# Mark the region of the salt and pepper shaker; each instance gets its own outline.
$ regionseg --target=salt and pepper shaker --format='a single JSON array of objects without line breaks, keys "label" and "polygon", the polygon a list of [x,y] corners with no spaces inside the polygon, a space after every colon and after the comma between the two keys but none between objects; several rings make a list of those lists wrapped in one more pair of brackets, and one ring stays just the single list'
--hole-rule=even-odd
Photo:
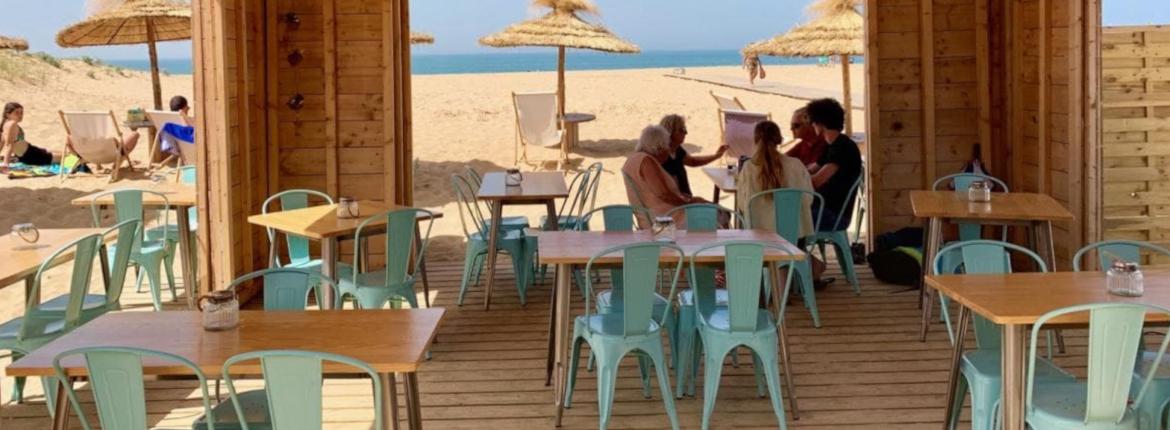
[{"label": "salt and pepper shaker", "polygon": [[676,230],[673,217],[669,216],[656,216],[653,221],[652,235],[656,241],[673,242],[676,240],[675,234]]},{"label": "salt and pepper shaker", "polygon": [[1106,273],[1106,286],[1109,293],[1115,295],[1129,297],[1139,297],[1143,295],[1144,291],[1144,277],[1138,264],[1121,260],[1115,260]]},{"label": "salt and pepper shaker", "polygon": [[230,289],[215,291],[201,296],[197,303],[198,308],[202,313],[202,327],[208,331],[221,331],[233,329],[239,325],[239,302],[235,291]]},{"label": "salt and pepper shaker", "polygon": [[513,187],[520,186],[523,180],[523,176],[520,170],[515,168],[506,170],[505,183],[506,186]]},{"label": "salt and pepper shaker", "polygon": [[989,182],[982,180],[971,181],[968,187],[967,194],[968,192],[968,200],[974,202],[990,202],[991,198],[991,188]]},{"label": "salt and pepper shaker", "polygon": [[35,244],[39,239],[39,231],[32,222],[13,225],[11,229],[13,235],[20,238],[20,239],[29,244]]},{"label": "salt and pepper shaker", "polygon": [[341,197],[338,202],[336,216],[340,219],[349,219],[358,218],[360,215],[360,208],[358,203],[355,199],[347,197]]}]

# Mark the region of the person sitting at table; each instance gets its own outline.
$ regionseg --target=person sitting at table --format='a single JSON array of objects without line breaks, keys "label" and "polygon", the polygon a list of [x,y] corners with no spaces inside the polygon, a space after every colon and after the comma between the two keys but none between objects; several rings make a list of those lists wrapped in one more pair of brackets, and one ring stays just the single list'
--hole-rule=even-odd
[{"label": "person sitting at table", "polygon": [[[622,173],[629,178],[626,189],[627,196],[631,205],[645,207],[655,216],[661,216],[676,207],[692,203],[707,202],[703,199],[684,194],[680,191],[678,185],[661,166],[670,157],[670,133],[662,126],[650,125],[642,131],[634,152],[629,154],[622,168]],[[675,224],[681,228],[685,228],[685,214],[681,211],[675,214]],[[643,229],[649,225],[641,225]]]},{"label": "person sitting at table", "polygon": [[[813,190],[811,177],[800,160],[780,153],[778,147],[783,141],[781,129],[775,122],[766,121],[756,124],[754,131],[755,151],[750,159],[745,162],[736,177],[738,210],[751,220],[753,227],[775,232],[775,215],[771,195],[758,198],[751,207],[747,207],[750,198],[760,192],[780,188],[789,188],[809,191]],[[800,215],[800,237],[806,237],[814,233],[811,207],[813,198],[806,196],[803,211],[799,214],[782,214],[782,216],[793,216]]]},{"label": "person sitting at table", "polygon": [[685,167],[699,167],[712,163],[724,155],[728,149],[728,145],[720,145],[715,154],[702,156],[690,154],[683,148],[688,132],[685,120],[681,115],[671,114],[662,118],[659,125],[667,130],[670,134],[670,152],[668,158],[662,164],[663,169],[674,179],[678,186],[679,191],[688,197],[693,195]]},{"label": "person sitting at table", "polygon": [[806,107],[810,120],[820,137],[829,144],[812,171],[812,183],[816,190],[824,199],[823,215],[818,227],[819,231],[833,231],[837,225],[848,226],[851,222],[854,203],[849,197],[854,185],[862,173],[862,160],[858,146],[851,138],[843,133],[845,111],[840,103],[832,99],[820,99],[809,102]]},{"label": "person sitting at table", "polygon": [[812,171],[816,166],[818,161],[825,151],[827,144],[819,135],[809,120],[807,108],[802,107],[793,113],[791,121],[791,131],[798,142],[786,152],[787,156],[799,159],[808,171]]}]

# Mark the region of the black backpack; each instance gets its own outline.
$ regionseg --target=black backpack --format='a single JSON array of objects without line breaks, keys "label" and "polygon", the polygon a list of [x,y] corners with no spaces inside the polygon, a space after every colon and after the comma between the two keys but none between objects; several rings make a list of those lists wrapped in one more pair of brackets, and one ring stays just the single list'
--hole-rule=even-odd
[{"label": "black backpack", "polygon": [[898,285],[916,287],[920,284],[922,273],[922,248],[923,228],[909,227],[880,235],[875,239],[875,250],[867,256],[867,261],[875,277],[882,282]]}]

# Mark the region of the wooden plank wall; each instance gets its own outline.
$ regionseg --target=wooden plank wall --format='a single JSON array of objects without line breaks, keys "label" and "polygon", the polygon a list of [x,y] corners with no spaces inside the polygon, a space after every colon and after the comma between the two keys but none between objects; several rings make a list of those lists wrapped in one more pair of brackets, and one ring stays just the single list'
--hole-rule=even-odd
[{"label": "wooden plank wall", "polygon": [[1083,195],[1089,188],[1086,172],[1095,146],[1084,125],[1092,108],[1083,98],[1087,90],[1086,65],[1093,59],[1084,35],[1095,30],[1096,22],[1084,19],[1087,9],[1099,7],[1095,0],[1062,1],[1052,0],[868,0],[867,74],[871,199],[871,231],[878,234],[918,223],[912,216],[908,191],[929,188],[937,178],[958,172],[980,143],[981,156],[990,173],[1007,181],[1014,191],[1049,193],[1077,215],[1078,221],[1056,226],[1058,264],[1064,265],[1088,235],[1084,220],[1095,219]]},{"label": "wooden plank wall", "polygon": [[[195,0],[196,97],[202,153],[200,168],[201,219],[211,220],[200,241],[204,244],[206,280],[220,286],[241,273],[267,266],[267,242],[263,230],[247,224],[246,217],[259,213],[266,197],[287,189],[316,189],[333,196],[407,204],[412,201],[411,161],[408,9],[406,0]],[[298,95],[304,99],[303,109],[293,110],[288,102]],[[382,251],[376,242],[371,249],[375,262]],[[298,62],[289,60],[294,51],[303,58]],[[300,24],[290,24],[290,16],[295,16]]]},{"label": "wooden plank wall", "polygon": [[1102,72],[1104,195],[1104,225],[1106,238],[1150,241],[1163,246],[1170,246],[1170,174],[1166,171],[1170,163],[1170,27],[1154,26],[1150,27],[1116,27],[1103,29],[1102,56]]}]

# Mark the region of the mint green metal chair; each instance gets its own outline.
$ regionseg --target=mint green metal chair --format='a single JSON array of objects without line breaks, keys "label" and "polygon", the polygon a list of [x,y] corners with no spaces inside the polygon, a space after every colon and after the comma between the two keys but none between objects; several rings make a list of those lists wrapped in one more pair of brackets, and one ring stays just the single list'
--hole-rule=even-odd
[{"label": "mint green metal chair", "polygon": [[[523,216],[506,216],[502,218],[500,229],[506,231],[517,230],[521,231],[530,227],[530,223],[527,217]],[[482,175],[472,167],[468,166],[465,169],[466,179],[472,187],[471,190],[472,196],[476,195],[483,182]],[[484,218],[483,230],[490,230],[491,218]],[[492,202],[485,202],[488,207],[485,213],[492,214]]]},{"label": "mint green metal chair", "polygon": [[302,311],[309,307],[309,296],[315,297],[318,305],[325,296],[323,290],[328,289],[333,291],[334,302],[331,309],[341,309],[342,295],[338,291],[337,285],[330,279],[317,271],[284,267],[259,270],[234,279],[227,289],[234,290],[247,283],[260,278],[263,282],[264,311]]},{"label": "mint green metal chair", "polygon": [[[374,418],[374,429],[383,428],[383,387],[376,371],[367,364],[356,359],[329,353],[295,350],[271,350],[244,353],[229,358],[223,365],[222,376],[227,386],[231,400],[220,404],[213,409],[216,427],[222,429],[258,430],[263,429],[323,429],[322,385],[324,380],[322,372],[324,363],[329,362],[349,366],[368,375],[372,382]],[[259,360],[266,388],[241,393],[237,392],[231,372],[232,367],[241,362]],[[200,423],[196,428],[203,428],[204,423]]]},{"label": "mint green metal chair", "polygon": [[[269,243],[270,262],[269,267],[289,267],[319,270],[322,260],[312,258],[310,252],[309,239],[297,236],[284,234],[289,259],[287,263],[282,260],[278,249],[279,245],[278,231],[268,227],[266,231]],[[304,189],[295,189],[280,192],[271,196],[264,201],[261,207],[261,214],[268,214],[273,203],[279,203],[278,211],[286,211],[307,208],[311,197],[321,200],[327,205],[335,203],[329,195],[319,191]]]},{"label": "mint green metal chair", "polygon": [[[989,181],[1004,192],[1010,192],[1009,188],[1005,182],[992,176],[975,173],[956,173],[938,178],[932,185],[932,190],[939,190],[949,186],[959,193],[965,193],[971,183],[977,180]],[[973,223],[958,223],[959,241],[965,241],[982,239],[982,225]],[[952,273],[961,263],[961,257],[947,254],[944,258],[943,267],[945,271],[939,273]],[[1007,227],[1003,226],[1001,240],[1007,242]]]},{"label": "mint green metal chair", "polygon": [[[863,183],[864,171],[851,188],[842,206],[836,210],[838,217],[831,231],[822,231],[818,228],[808,240],[811,244],[815,244],[818,248],[824,261],[828,261],[825,248],[827,243],[833,245],[838,262],[848,281],[851,285],[856,295],[861,295],[859,282],[853,264],[853,258],[848,233],[850,225],[844,222],[846,209],[852,211],[856,198],[857,193]],[[823,210],[818,217],[817,226],[824,226],[824,220],[820,218],[824,215]]]},{"label": "mint green metal chair", "polygon": [[[37,349],[81,325],[82,304],[90,286],[93,266],[102,242],[102,235],[94,234],[80,238],[61,247],[49,257],[44,260],[34,276],[32,285],[27,295],[23,316],[9,320],[0,325],[0,350],[11,351],[13,361],[20,359]],[[46,272],[53,267],[53,262],[70,253],[74,254],[73,259],[68,299],[64,312],[60,310],[44,310],[32,299],[39,297]],[[42,378],[50,415],[54,414],[52,378]],[[17,402],[23,402],[23,390],[26,378],[16,377],[12,398]]]},{"label": "mint green metal chair", "polygon": [[[156,311],[162,310],[161,293],[161,276],[165,270],[172,301],[177,298],[172,266],[168,264],[164,264],[175,250],[175,244],[164,237],[160,237],[152,240],[147,238],[143,230],[137,236],[142,239],[133,241],[129,261],[140,269],[136,282],[136,290],[141,291],[142,279],[141,272],[145,272],[149,285],[153,306]],[[146,190],[129,189],[105,192],[94,195],[90,210],[94,227],[101,227],[101,206],[96,203],[99,198],[109,195],[114,197],[115,221],[119,223],[133,219],[145,224],[143,201],[143,195],[152,194],[160,198],[165,203],[158,213],[158,218],[163,226],[169,225],[170,207],[166,195],[157,192]],[[117,245],[107,247],[107,251],[112,258],[117,252]]]},{"label": "mint green metal chair", "polygon": [[[971,417],[973,430],[991,430],[999,428],[998,421],[1002,384],[1001,337],[1003,328],[978,315],[971,315],[974,327],[977,349],[965,352],[960,362],[960,378],[956,386],[954,415],[947,417],[950,428],[957,426],[966,392],[970,391],[972,400]],[[945,247],[936,255],[932,264],[938,272],[946,262],[944,255],[951,253],[959,257],[961,269],[967,274],[1002,274],[1011,272],[1008,250],[1019,252],[1035,262],[1042,272],[1046,272],[1047,268],[1042,259],[1035,253],[1025,248],[1005,242],[986,240],[974,240],[953,243]],[[1039,375],[1046,380],[1057,381],[1067,381],[1073,378],[1047,359],[1041,359],[1034,364],[1039,367]],[[956,340],[949,317],[946,316],[947,329],[952,343]],[[943,310],[948,309],[944,301]]]},{"label": "mint green metal chair", "polygon": [[[596,161],[586,169],[578,173],[569,184],[568,188],[573,194],[563,200],[557,212],[558,230],[567,230],[575,228],[579,223],[580,217],[586,212],[594,209],[595,198],[603,169],[602,163]],[[547,216],[542,216],[540,220],[540,228],[547,226]]]},{"label": "mint green metal chair", "polygon": [[[817,193],[805,190],[780,188],[764,191],[751,196],[748,200],[747,207],[750,208],[757,204],[766,204],[766,199],[771,198],[774,209],[774,220],[753,220],[748,212],[747,219],[749,228],[759,228],[771,222],[776,233],[790,243],[799,246],[804,238],[800,237],[801,221],[800,215],[807,210],[804,202],[806,198],[811,198],[814,203],[814,232],[818,228],[824,206],[823,197]],[[820,328],[821,322],[816,302],[815,291],[812,276],[812,269],[810,259],[805,259],[790,265],[796,273],[796,279],[800,284],[800,292],[805,305],[812,317],[815,327]]]},{"label": "mint green metal chair", "polygon": [[[1063,308],[1046,313],[1037,320],[1032,330],[1027,381],[1026,419],[1029,426],[1035,430],[1058,429],[1139,429],[1139,415],[1129,404],[1142,404],[1144,396],[1149,395],[1148,389],[1158,366],[1145,369],[1145,374],[1135,376],[1133,370],[1137,359],[1144,321],[1149,314],[1170,317],[1170,309],[1149,304],[1096,303]],[[1036,370],[1038,366],[1037,347],[1038,336],[1046,323],[1055,318],[1088,311],[1089,325],[1087,376],[1085,381],[1051,381],[1038,378]],[[1160,364],[1170,341],[1170,337],[1164,337],[1152,362]],[[1131,395],[1135,381],[1137,386],[1136,394]]]},{"label": "mint green metal chair", "polygon": [[[779,339],[777,324],[783,322],[784,307],[779,307],[779,313],[774,315],[768,310],[759,307],[762,292],[765,249],[772,249],[788,255],[788,250],[775,245],[751,241],[725,241],[704,246],[691,254],[689,266],[692,280],[700,268],[696,263],[696,257],[709,250],[721,248],[725,251],[725,270],[727,278],[728,302],[725,307],[715,306],[710,297],[705,300],[699,297],[698,329],[705,356],[704,398],[702,424],[704,430],[709,428],[722,374],[724,358],[737,347],[745,347],[752,350],[757,377],[762,372],[767,382],[767,389],[780,429],[787,428],[782,398],[779,371]],[[785,280],[784,297],[786,297],[793,273],[790,269]]]},{"label": "mint green metal chair", "polygon": [[[607,249],[590,258],[585,267],[585,315],[575,318],[565,397],[563,408],[571,407],[582,343],[588,343],[597,360],[597,385],[600,416],[599,428],[603,430],[608,427],[617,383],[617,373],[622,357],[632,352],[638,354],[644,389],[648,381],[648,368],[651,364],[655,369],[664,404],[673,429],[678,430],[679,424],[666,367],[660,321],[669,319],[669,308],[656,315],[654,308],[660,259],[664,251],[678,254],[667,303],[674,295],[683,261],[683,250],[676,245],[664,242],[646,242],[625,245]],[[591,314],[590,309],[594,291],[592,279],[593,266],[599,258],[615,254],[622,254],[622,287],[607,313]]]},{"label": "mint green metal chair", "polygon": [[[147,231],[147,240],[159,238],[160,233],[165,235],[166,239],[176,244],[179,242],[178,229],[178,224],[172,224],[155,228]],[[179,166],[178,171],[179,181],[183,184],[193,185],[197,182],[196,171],[196,166]],[[191,207],[186,209],[188,214],[189,232],[191,236],[191,243],[195,243],[195,235],[199,226],[196,207]],[[167,257],[165,264],[169,267],[173,267],[176,252],[171,252]],[[197,252],[190,256],[193,262],[193,267],[197,267],[196,258]],[[189,282],[193,285],[197,284],[195,280],[189,281],[185,280],[184,282]]]},{"label": "mint green metal chair", "polygon": [[[343,299],[354,298],[356,307],[364,309],[380,309],[392,300],[405,300],[415,309],[419,308],[415,286],[420,266],[425,257],[435,214],[429,210],[413,208],[405,208],[377,214],[361,222],[355,232],[354,265],[341,268],[339,278],[339,292]],[[365,256],[361,242],[364,235],[381,234],[385,236],[385,267],[378,270],[367,270],[359,263]],[[426,227],[418,234],[420,219],[425,219]],[[384,220],[385,226],[371,227],[370,223]],[[368,233],[373,229],[386,231],[383,233]],[[416,234],[422,240],[420,244],[415,243]]]},{"label": "mint green metal chair", "polygon": [[[107,289],[104,294],[85,294],[80,312],[80,323],[88,322],[108,312],[121,310],[120,298],[124,289],[125,279],[130,263],[130,257],[134,242],[138,240],[138,235],[141,231],[141,224],[139,220],[132,219],[124,221],[105,231],[102,236],[108,237],[116,233],[116,244],[109,260],[109,276],[106,280]],[[55,311],[65,313],[69,305],[70,295],[64,294],[44,302],[40,305],[40,309],[47,312]]]},{"label": "mint green metal chair", "polygon": [[[92,430],[91,426],[68,376],[61,365],[62,360],[75,356],[84,356],[88,382],[98,414],[102,429],[146,429],[151,427],[147,417],[146,398],[142,359],[148,357],[180,365],[187,368],[198,379],[202,397],[204,416],[199,420],[215,422],[205,376],[196,364],[185,358],[176,355],[145,349],[125,347],[91,347],[64,351],[55,357],[53,363],[58,380],[65,381],[65,392],[74,411],[85,430]],[[206,428],[215,430],[215,425],[209,424]]]},{"label": "mint green metal chair", "polygon": [[[471,277],[477,276],[488,250],[490,228],[486,228],[485,220],[479,206],[475,189],[469,180],[458,175],[452,175],[452,181],[464,234],[467,239],[463,272],[457,304],[461,306],[471,283]],[[512,264],[515,275],[517,291],[522,305],[526,304],[526,293],[534,274],[534,258],[537,247],[536,237],[527,235],[521,230],[508,230],[500,229],[496,250],[508,253],[512,258]]]},{"label": "mint green metal chair", "polygon": [[[1167,360],[1155,361],[1155,353],[1139,348],[1138,364],[1135,370],[1135,377],[1142,375],[1146,369],[1159,368],[1150,383],[1149,390],[1140,403],[1133,405],[1139,414],[1139,428],[1145,430],[1165,429],[1170,423],[1170,364]],[[1131,262],[1141,262],[1142,252],[1170,257],[1170,251],[1163,247],[1145,242],[1122,240],[1109,240],[1088,245],[1079,250],[1074,256],[1073,265],[1075,271],[1082,271],[1082,260],[1088,252],[1096,250],[1099,270],[1107,270],[1115,259]],[[1154,334],[1162,335],[1162,333],[1150,332]]]}]

